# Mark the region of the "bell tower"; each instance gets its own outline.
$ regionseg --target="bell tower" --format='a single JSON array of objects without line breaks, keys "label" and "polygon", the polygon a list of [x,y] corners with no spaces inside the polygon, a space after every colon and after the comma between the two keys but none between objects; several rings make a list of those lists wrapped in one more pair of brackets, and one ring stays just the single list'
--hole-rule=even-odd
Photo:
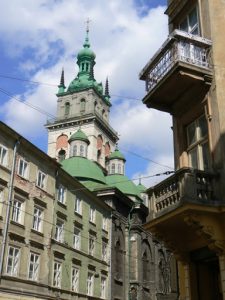
[{"label": "bell tower", "polygon": [[48,154],[59,161],[69,157],[70,149],[71,146],[69,142],[71,136],[80,130],[88,137],[90,144],[87,150],[87,158],[97,162],[105,169],[107,158],[114,149],[118,139],[118,135],[109,124],[109,118],[111,103],[110,104],[109,86],[108,77],[106,80],[104,92],[103,85],[95,80],[94,73],[95,59],[96,55],[91,48],[89,40],[89,28],[87,25],[85,41],[82,48],[77,55],[77,64],[79,68],[77,75],[70,83],[67,89],[65,85],[64,70],[62,70],[60,82],[57,95],[57,115],[55,119],[47,122],[46,127],[48,131]]}]

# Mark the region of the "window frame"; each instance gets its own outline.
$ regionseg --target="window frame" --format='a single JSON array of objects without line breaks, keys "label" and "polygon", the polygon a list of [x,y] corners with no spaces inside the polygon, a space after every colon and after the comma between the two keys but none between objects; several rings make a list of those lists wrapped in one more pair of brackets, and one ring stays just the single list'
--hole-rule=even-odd
[{"label": "window frame", "polygon": [[[199,36],[201,35],[201,29],[200,18],[198,5],[196,5],[191,8],[182,20],[183,21],[179,22],[178,28],[183,31],[188,33],[191,34]],[[190,23],[190,17],[191,13],[195,10],[196,10],[197,19],[197,23],[191,28]],[[186,19],[188,29],[187,31],[181,28],[181,24],[185,22]],[[197,28],[198,33],[193,33]]]},{"label": "window frame", "polygon": [[[13,202],[12,211],[12,216],[11,220],[14,222],[18,223],[19,224],[23,224],[23,215],[24,211],[23,207],[24,201],[17,199],[19,198],[14,198]],[[20,204],[20,207],[18,207],[18,204]]]},{"label": "window frame", "polygon": [[37,175],[36,186],[43,190],[45,190],[47,185],[47,174],[39,169],[38,170]]},{"label": "window frame", "polygon": [[55,240],[60,243],[63,243],[64,241],[64,232],[65,222],[63,220],[59,219],[56,220],[55,231]]},{"label": "window frame", "polygon": [[[40,207],[36,205],[34,205],[33,220],[32,229],[38,232],[42,232],[43,228],[43,210],[44,212],[43,208]],[[39,213],[35,213],[35,209],[37,212]]]},{"label": "window frame", "polygon": [[[74,266],[72,266],[71,273],[71,290],[75,292],[79,292],[79,280],[80,272],[79,268],[78,268]],[[75,271],[75,275],[74,273]]]},{"label": "window frame", "polygon": [[[38,281],[39,277],[40,261],[40,254],[36,253],[31,251],[30,254],[29,264],[28,269],[28,280],[37,281]],[[34,261],[31,260],[32,255],[34,257]],[[31,276],[29,275],[32,274]]]},{"label": "window frame", "polygon": [[61,288],[62,271],[62,263],[58,261],[54,260],[53,265],[53,272],[52,283],[53,287],[60,288]]},{"label": "window frame", "polygon": [[[18,165],[17,172],[18,175],[23,178],[28,179],[29,175],[29,163],[25,158],[21,157],[20,157],[18,161]],[[21,169],[21,163],[22,165],[22,172]]]},{"label": "window frame", "polygon": [[[200,115],[200,116],[186,126],[185,130],[186,132],[187,148],[186,150],[188,158],[188,165],[192,168],[201,170],[205,171],[210,169],[210,157],[209,144],[208,127],[207,120],[205,116],[206,115]],[[204,145],[206,145],[207,143],[208,148],[206,161],[209,167],[205,169],[204,162],[204,154],[202,150]],[[201,132],[200,121],[203,117],[206,126],[206,130],[205,135],[201,136]],[[192,142],[190,139],[189,131],[188,131],[191,126],[194,126],[194,139]],[[196,167],[192,162],[192,158],[191,154],[194,153],[195,150],[196,156]]]},{"label": "window frame", "polygon": [[[74,226],[73,242],[73,248],[77,250],[80,250],[81,246],[81,231],[78,227]],[[77,230],[78,234],[75,233],[75,230]]]},{"label": "window frame", "polygon": [[103,276],[101,276],[101,283],[100,281],[101,287],[101,293],[100,298],[105,299],[106,299],[107,284],[107,278]]},{"label": "window frame", "polygon": [[96,210],[94,208],[90,207],[89,212],[89,220],[91,223],[95,223],[96,217]]},{"label": "window frame", "polygon": [[92,234],[89,233],[89,237],[88,250],[88,254],[92,256],[94,256],[95,252],[95,241],[96,237]]},{"label": "window frame", "polygon": [[89,296],[93,296],[94,284],[94,274],[90,272],[88,272],[87,277],[87,295]]},{"label": "window frame", "polygon": [[[6,268],[6,274],[10,276],[16,277],[18,274],[19,269],[20,265],[20,250],[22,250],[18,247],[13,246],[9,246],[8,249],[7,259]],[[10,249],[14,250],[13,251],[12,255],[10,255]],[[11,262],[11,266],[9,266],[9,262]],[[17,252],[16,254],[15,256],[15,252]],[[11,270],[8,269],[10,268]]]},{"label": "window frame", "polygon": [[[0,165],[5,166],[3,167],[7,167],[8,163],[8,148],[1,144],[0,145]],[[5,151],[5,153],[2,152]]]},{"label": "window frame", "polygon": [[78,215],[82,215],[82,201],[79,197],[75,197],[74,209],[75,213],[80,214]]},{"label": "window frame", "polygon": [[107,261],[108,257],[108,243],[104,241],[102,241],[102,259],[103,261]]},{"label": "window frame", "polygon": [[66,187],[61,184],[60,184],[57,190],[57,201],[60,202],[60,203],[65,205],[66,201],[66,191],[67,191]]}]

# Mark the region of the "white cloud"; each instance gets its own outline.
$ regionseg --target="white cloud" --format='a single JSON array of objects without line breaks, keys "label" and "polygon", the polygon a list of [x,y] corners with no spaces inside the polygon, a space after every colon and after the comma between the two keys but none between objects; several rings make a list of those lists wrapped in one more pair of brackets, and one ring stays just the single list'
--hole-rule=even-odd
[{"label": "white cloud", "polygon": [[[66,0],[56,1],[12,0],[4,3],[4,10],[0,10],[0,41],[10,57],[17,57],[21,70],[27,77],[32,72],[31,80],[55,84],[59,82],[61,69],[64,65],[66,85],[75,77],[77,71],[75,55],[82,45],[84,38],[84,22],[87,17],[91,18],[90,33],[91,45],[97,56],[96,61],[95,74],[96,80],[104,82],[107,75],[109,76],[111,94],[129,96],[136,98],[142,97],[144,93],[144,83],[138,80],[138,74],[166,37],[167,31],[167,17],[163,14],[165,7],[160,7],[150,10],[143,18],[139,15],[133,1],[129,0],[123,1],[118,0],[104,1],[100,0],[92,1]],[[171,156],[171,132],[169,128],[171,124],[169,116],[146,108],[141,102],[130,100],[119,101],[115,97],[111,97],[114,104],[111,120],[112,124],[121,135],[121,144],[129,148],[136,147],[143,153],[157,154],[158,161]],[[4,105],[5,121],[14,128],[27,136],[39,135],[43,134],[43,125],[46,121],[46,117],[24,105],[18,102],[11,100]],[[55,115],[57,87],[50,87],[41,85],[35,88],[28,86],[24,95],[17,95],[33,105],[38,106]]]}]

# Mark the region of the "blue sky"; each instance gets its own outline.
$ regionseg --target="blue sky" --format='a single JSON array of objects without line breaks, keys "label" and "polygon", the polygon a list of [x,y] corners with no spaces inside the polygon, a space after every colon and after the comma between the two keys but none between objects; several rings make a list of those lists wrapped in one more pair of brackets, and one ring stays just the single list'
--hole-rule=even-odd
[{"label": "blue sky", "polygon": [[[43,126],[48,117],[15,100],[16,98],[39,108],[55,116],[57,86],[62,66],[65,70],[66,85],[75,77],[77,71],[75,60],[76,54],[81,47],[84,40],[85,20],[88,16],[91,20],[90,31],[91,45],[96,54],[95,78],[99,81],[105,82],[105,77],[109,76],[112,98],[111,123],[120,136],[119,146],[128,160],[126,169],[128,177],[146,176],[169,170],[159,164],[173,167],[171,121],[169,116],[153,110],[149,110],[140,102],[145,93],[144,82],[139,81],[138,74],[167,36],[167,18],[163,13],[165,9],[166,1],[156,0],[130,0],[124,1],[114,0],[108,1],[98,0],[94,1],[88,0],[83,1],[75,0],[41,0],[37,1],[23,0],[12,0],[4,3],[4,9],[0,13],[0,55],[1,59],[0,80],[0,99],[1,103],[0,114],[1,120],[23,135],[45,152],[47,147],[47,133]],[[38,85],[23,81],[4,78],[4,76],[26,79],[50,84],[48,85]],[[11,98],[3,93],[5,91],[16,97]],[[156,182],[152,181],[143,182],[147,185]],[[160,164],[150,163],[154,160]],[[129,97],[140,100],[126,99]]]}]

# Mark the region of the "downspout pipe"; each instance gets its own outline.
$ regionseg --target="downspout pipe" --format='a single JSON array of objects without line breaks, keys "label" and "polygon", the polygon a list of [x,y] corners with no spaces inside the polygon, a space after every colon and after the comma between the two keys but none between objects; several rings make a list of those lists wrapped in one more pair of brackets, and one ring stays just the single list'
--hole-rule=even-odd
[{"label": "downspout pipe", "polygon": [[128,300],[132,299],[131,298],[130,291],[131,293],[130,288],[130,264],[131,262],[130,257],[131,253],[130,244],[130,239],[131,223],[131,214],[133,210],[135,207],[135,202],[132,206],[128,216]]},{"label": "downspout pipe", "polygon": [[16,164],[16,156],[18,148],[20,144],[20,139],[22,138],[19,138],[16,142],[14,146],[13,153],[13,159],[10,177],[10,182],[8,188],[8,198],[7,207],[5,224],[3,232],[3,236],[1,249],[0,258],[0,282],[1,280],[3,271],[3,267],[5,251],[8,233],[8,229],[10,220],[10,216],[12,203],[13,187],[15,170]]}]

